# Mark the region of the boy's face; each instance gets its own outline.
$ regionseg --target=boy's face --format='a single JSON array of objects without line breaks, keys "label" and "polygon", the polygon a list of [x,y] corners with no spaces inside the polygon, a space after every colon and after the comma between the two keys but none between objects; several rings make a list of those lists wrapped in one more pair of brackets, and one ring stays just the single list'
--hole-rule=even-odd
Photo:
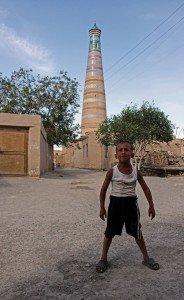
[{"label": "boy's face", "polygon": [[120,162],[126,162],[131,161],[129,160],[133,157],[133,153],[131,145],[128,143],[121,143],[116,146],[116,152],[115,156],[119,161]]}]

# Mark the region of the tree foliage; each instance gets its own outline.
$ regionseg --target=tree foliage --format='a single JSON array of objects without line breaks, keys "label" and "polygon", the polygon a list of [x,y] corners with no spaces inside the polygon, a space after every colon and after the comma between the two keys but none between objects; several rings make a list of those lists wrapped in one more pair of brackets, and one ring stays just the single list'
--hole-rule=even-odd
[{"label": "tree foliage", "polygon": [[66,72],[61,71],[58,76],[51,77],[47,76],[43,77],[39,75],[34,76],[32,70],[25,70],[21,67],[19,70],[13,72],[10,78],[3,77],[1,72],[0,74],[0,112],[19,114],[37,114],[41,115],[42,121],[47,133],[49,144],[66,145],[76,139],[78,133],[79,125],[74,125],[74,119],[75,115],[78,111],[79,104],[78,103],[79,98],[78,91],[78,82],[74,79],[69,78]]},{"label": "tree foliage", "polygon": [[139,109],[136,104],[127,106],[123,109],[119,115],[115,115],[107,119],[102,123],[97,132],[97,139],[103,144],[107,146],[110,145],[114,145],[123,140],[131,141],[134,145],[135,151],[141,153],[141,157],[145,153],[147,145],[157,142],[170,142],[173,138],[173,134],[174,126],[165,114],[159,108],[155,107],[154,103],[150,103],[145,101]]}]

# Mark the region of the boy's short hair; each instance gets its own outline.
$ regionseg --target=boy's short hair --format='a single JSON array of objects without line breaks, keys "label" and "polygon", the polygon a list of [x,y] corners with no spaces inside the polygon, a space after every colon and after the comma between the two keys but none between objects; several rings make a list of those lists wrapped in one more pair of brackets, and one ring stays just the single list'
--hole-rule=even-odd
[{"label": "boy's short hair", "polygon": [[133,153],[134,148],[133,143],[131,141],[127,140],[122,140],[116,143],[116,153],[117,151],[117,146],[120,144],[127,143],[131,146],[131,150]]}]

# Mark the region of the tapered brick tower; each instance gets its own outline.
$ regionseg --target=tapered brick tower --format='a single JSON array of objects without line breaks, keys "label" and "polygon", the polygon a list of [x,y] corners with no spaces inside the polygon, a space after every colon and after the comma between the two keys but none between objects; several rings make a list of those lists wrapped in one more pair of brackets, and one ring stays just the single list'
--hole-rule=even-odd
[{"label": "tapered brick tower", "polygon": [[84,92],[83,100],[82,119],[81,129],[82,131],[82,135],[84,135],[88,132],[96,131],[100,124],[105,120],[106,116],[106,104],[104,83],[102,62],[101,49],[101,45],[100,40],[101,30],[97,27],[95,22],[93,27],[89,31],[89,47],[87,67],[86,74]]}]

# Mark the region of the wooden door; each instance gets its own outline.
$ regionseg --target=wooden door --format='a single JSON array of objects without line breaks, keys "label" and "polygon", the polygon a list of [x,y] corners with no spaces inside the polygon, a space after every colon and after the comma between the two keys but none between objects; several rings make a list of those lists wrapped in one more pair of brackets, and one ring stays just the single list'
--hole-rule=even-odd
[{"label": "wooden door", "polygon": [[15,127],[0,127],[0,175],[27,175],[27,163],[28,159],[27,156],[28,150],[27,152],[28,129]]}]

